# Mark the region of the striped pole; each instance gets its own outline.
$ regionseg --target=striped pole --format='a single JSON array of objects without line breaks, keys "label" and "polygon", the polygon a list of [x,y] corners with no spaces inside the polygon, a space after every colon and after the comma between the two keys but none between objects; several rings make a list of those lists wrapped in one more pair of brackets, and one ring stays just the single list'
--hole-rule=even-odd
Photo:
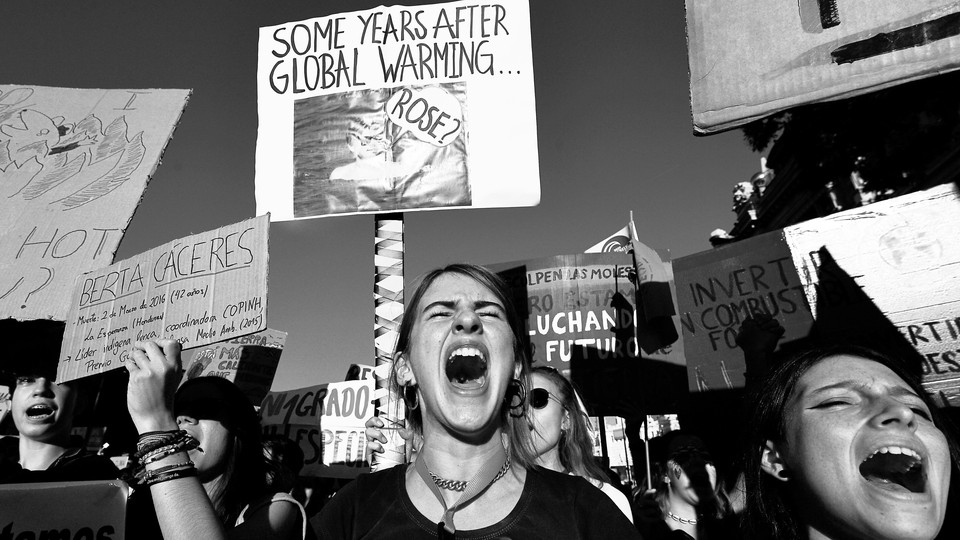
[{"label": "striped pole", "polygon": [[374,398],[380,418],[384,426],[383,432],[387,439],[383,454],[373,454],[371,458],[371,470],[375,471],[388,468],[405,462],[405,442],[399,435],[399,428],[404,427],[405,410],[401,395],[391,390],[390,377],[393,363],[394,349],[403,312],[403,256],[404,252],[403,237],[403,213],[377,214],[375,224],[375,281],[374,292],[375,314],[374,328],[375,344],[375,385]]}]

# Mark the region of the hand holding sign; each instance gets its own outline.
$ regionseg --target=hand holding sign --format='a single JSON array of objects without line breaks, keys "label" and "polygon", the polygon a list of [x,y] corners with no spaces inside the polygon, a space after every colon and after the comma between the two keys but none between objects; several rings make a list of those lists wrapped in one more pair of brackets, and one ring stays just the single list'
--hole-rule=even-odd
[{"label": "hand holding sign", "polygon": [[139,433],[176,429],[177,425],[173,417],[173,397],[181,378],[180,343],[174,340],[167,339],[155,341],[136,342],[131,359],[124,364],[130,374],[127,393],[127,403],[130,415]]},{"label": "hand holding sign", "polygon": [[461,105],[455,97],[440,87],[431,87],[420,90],[408,88],[402,88],[390,98],[386,105],[386,111],[390,120],[404,129],[397,138],[409,130],[417,139],[440,147],[447,146],[455,140],[461,131],[463,115]]}]

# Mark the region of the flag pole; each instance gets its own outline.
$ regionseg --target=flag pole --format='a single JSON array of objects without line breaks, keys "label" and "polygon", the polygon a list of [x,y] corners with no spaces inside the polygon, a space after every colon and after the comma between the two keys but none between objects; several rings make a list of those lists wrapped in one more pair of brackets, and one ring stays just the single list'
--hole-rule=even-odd
[{"label": "flag pole", "polygon": [[374,296],[375,318],[374,322],[375,366],[375,382],[374,399],[387,441],[382,454],[371,454],[371,470],[376,472],[406,462],[406,441],[399,436],[399,429],[405,426],[405,410],[402,398],[392,387],[390,383],[396,340],[404,308],[403,257],[404,253],[402,213],[376,214],[375,223],[375,273]]},{"label": "flag pole", "polygon": [[[629,213],[629,220],[628,227],[630,239],[630,253],[636,278],[635,285],[635,302],[639,302],[641,298],[639,265],[637,260],[636,245],[639,241],[632,210]],[[648,490],[652,489],[652,483],[649,444],[649,417],[645,408],[642,412],[643,416],[643,431],[645,461]],[[637,326],[636,320],[634,326],[634,332],[636,338]],[[638,352],[639,350],[639,338],[638,340]],[[638,366],[643,366],[641,362]]]}]

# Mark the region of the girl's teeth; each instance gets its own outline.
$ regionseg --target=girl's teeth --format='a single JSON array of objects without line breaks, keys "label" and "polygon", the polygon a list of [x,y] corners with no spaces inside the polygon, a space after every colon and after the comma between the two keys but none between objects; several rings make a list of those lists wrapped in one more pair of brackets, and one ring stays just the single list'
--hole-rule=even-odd
[{"label": "girl's teeth", "polygon": [[887,447],[883,447],[874,452],[871,456],[879,453],[901,455],[907,455],[914,458],[918,460],[918,461],[922,459],[918,453],[911,449],[903,447],[893,446],[889,446]]}]

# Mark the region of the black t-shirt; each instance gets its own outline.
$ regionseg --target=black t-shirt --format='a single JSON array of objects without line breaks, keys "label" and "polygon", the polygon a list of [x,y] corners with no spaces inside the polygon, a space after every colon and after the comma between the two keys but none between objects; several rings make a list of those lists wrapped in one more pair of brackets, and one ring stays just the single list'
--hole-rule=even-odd
[{"label": "black t-shirt", "polygon": [[[526,481],[519,500],[509,515],[497,524],[474,530],[457,530],[455,538],[478,540],[633,539],[641,539],[640,535],[613,502],[598,489],[581,478],[537,468],[527,471]],[[320,514],[318,535],[324,539],[362,539],[369,540],[402,538],[406,540],[431,539],[437,537],[437,523],[431,522],[418,511],[409,498],[405,484],[405,467],[398,466],[384,471],[362,475],[339,491],[326,505]]]},{"label": "black t-shirt", "polygon": [[19,464],[17,455],[11,455],[4,459],[0,467],[0,484],[54,482],[65,482],[103,480],[113,480],[119,477],[119,470],[109,458],[88,452],[80,448],[71,448],[58,458],[45,470],[36,471],[23,469]]}]

